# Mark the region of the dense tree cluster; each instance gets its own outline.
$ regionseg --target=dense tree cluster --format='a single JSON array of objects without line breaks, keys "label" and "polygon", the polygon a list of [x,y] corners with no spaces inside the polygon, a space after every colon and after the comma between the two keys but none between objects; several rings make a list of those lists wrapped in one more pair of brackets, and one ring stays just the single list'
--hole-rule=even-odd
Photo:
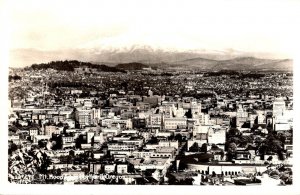
[{"label": "dense tree cluster", "polygon": [[9,75],[9,82],[11,82],[13,80],[20,80],[23,78],[21,76],[17,75],[11,76],[13,75]]},{"label": "dense tree cluster", "polygon": [[278,135],[270,133],[266,138],[266,139],[261,142],[258,147],[258,150],[259,152],[262,156],[266,154],[277,154],[280,160],[284,160],[284,154],[283,156],[284,149],[283,144],[284,146],[285,139],[286,139],[284,135],[280,134]]},{"label": "dense tree cluster", "polygon": [[228,76],[235,75],[239,75],[239,72],[230,70],[222,70],[214,72],[210,72],[204,73],[204,75],[202,76],[207,77],[215,76],[230,75]]},{"label": "dense tree cluster", "polygon": [[96,69],[99,71],[110,72],[125,72],[115,67],[111,67],[101,64],[103,65],[94,64],[87,62],[82,62],[75,60],[66,60],[64,61],[52,61],[48,63],[34,64],[29,67],[35,70],[48,69],[53,69],[61,71],[74,71],[75,68],[80,68],[85,67],[89,68]]},{"label": "dense tree cluster", "polygon": [[141,63],[133,62],[131,63],[126,63],[118,64],[116,67],[116,68],[124,70],[143,70],[141,69],[146,68],[150,67],[146,65]]},{"label": "dense tree cluster", "polygon": [[256,149],[261,156],[262,160],[264,155],[274,154],[278,154],[279,159],[284,160],[284,154],[283,156],[284,150],[284,145],[286,138],[287,137],[283,134],[278,134],[275,132],[269,132],[269,134],[263,139],[260,137],[255,137],[252,135],[244,135],[237,130],[236,128],[231,128],[227,133],[226,138],[225,149],[228,151],[227,156],[230,159],[234,158],[236,150],[239,147],[245,147],[248,149]]}]

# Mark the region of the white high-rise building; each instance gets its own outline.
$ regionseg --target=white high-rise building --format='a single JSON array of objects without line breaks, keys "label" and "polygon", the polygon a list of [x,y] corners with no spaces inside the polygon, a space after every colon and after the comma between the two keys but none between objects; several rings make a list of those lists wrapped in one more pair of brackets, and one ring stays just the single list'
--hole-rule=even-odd
[{"label": "white high-rise building", "polygon": [[239,105],[237,110],[236,119],[236,126],[240,128],[248,119],[248,112],[244,109],[242,105]]},{"label": "white high-rise building", "polygon": [[195,115],[193,114],[197,114],[201,113],[201,103],[195,102],[197,101],[192,101],[190,104],[192,114]]},{"label": "white high-rise building", "polygon": [[285,100],[284,102],[283,98],[276,98],[273,103],[273,116],[283,116],[286,109],[285,104]]},{"label": "white high-rise building", "polygon": [[284,102],[283,98],[276,98],[273,103],[273,129],[276,131],[282,131],[289,130],[292,128],[293,124],[293,114],[292,110],[286,110],[285,101]]}]

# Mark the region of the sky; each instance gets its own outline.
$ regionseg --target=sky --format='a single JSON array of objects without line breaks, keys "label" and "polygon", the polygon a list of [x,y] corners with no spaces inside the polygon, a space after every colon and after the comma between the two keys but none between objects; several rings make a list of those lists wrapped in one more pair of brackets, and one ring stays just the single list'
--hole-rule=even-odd
[{"label": "sky", "polygon": [[273,53],[283,58],[290,57],[294,39],[298,33],[295,26],[300,15],[298,11],[300,1],[294,0],[269,0],[260,1],[220,0],[199,1],[193,0],[151,0],[106,0],[79,0],[75,1],[67,0],[28,0],[24,1],[8,0],[4,2],[7,19],[8,48],[11,50],[28,48],[46,51],[57,51],[71,49],[99,49],[128,48],[134,45],[144,45],[167,50],[231,50],[251,52],[266,52]]}]

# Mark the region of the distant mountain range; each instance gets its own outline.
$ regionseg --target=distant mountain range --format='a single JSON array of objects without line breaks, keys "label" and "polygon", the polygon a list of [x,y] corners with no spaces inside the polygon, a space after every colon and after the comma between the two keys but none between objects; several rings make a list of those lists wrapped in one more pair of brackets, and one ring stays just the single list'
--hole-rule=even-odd
[{"label": "distant mountain range", "polygon": [[[260,71],[264,70],[273,71],[293,71],[293,61],[290,59],[281,59],[256,57],[260,55],[256,54],[237,52],[207,51],[204,50],[194,51],[169,51],[158,49],[154,49],[150,47],[134,47],[127,49],[116,49],[102,50],[100,51],[96,49],[78,49],[58,51],[43,51],[32,49],[22,49],[12,50],[10,53],[11,67],[22,67],[38,63],[53,61],[75,60],[89,62],[93,64],[104,64],[111,67],[114,66],[119,69],[128,70],[141,69],[145,67],[151,67],[167,69],[186,69],[215,70],[247,70]],[[269,56],[271,55],[263,54],[263,56]]]}]

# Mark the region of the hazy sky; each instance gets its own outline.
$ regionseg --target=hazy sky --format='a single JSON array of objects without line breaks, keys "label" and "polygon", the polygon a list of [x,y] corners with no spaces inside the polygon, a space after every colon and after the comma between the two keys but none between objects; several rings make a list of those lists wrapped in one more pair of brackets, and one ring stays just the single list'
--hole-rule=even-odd
[{"label": "hazy sky", "polygon": [[283,56],[287,55],[292,48],[293,38],[297,35],[295,30],[296,20],[300,18],[299,9],[299,1],[290,1],[286,0],[278,1],[274,0],[270,1],[212,0],[203,1],[173,0],[122,0],[118,1],[112,0],[103,1],[95,0],[70,1],[62,0],[24,0],[15,1],[11,0],[6,2],[8,18],[10,49],[21,48],[32,48],[42,50],[53,50],[87,48],[110,48],[129,47],[134,44],[149,45],[156,48],[184,50],[194,49],[222,50],[231,48],[237,50],[255,52],[273,52]]}]

